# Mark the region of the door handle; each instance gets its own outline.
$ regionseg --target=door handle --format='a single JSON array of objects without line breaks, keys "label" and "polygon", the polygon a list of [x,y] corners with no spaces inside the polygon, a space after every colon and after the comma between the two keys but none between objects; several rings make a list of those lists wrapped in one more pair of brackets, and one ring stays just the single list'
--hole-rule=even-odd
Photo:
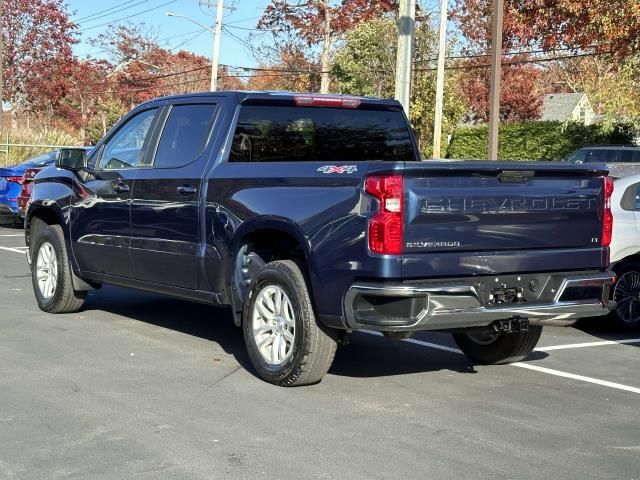
[{"label": "door handle", "polygon": [[196,194],[197,190],[195,186],[191,185],[182,185],[177,187],[177,193],[180,195],[185,196],[192,195]]},{"label": "door handle", "polygon": [[118,194],[125,193],[130,191],[130,187],[127,184],[123,183],[117,183],[117,184],[113,186],[113,191]]}]

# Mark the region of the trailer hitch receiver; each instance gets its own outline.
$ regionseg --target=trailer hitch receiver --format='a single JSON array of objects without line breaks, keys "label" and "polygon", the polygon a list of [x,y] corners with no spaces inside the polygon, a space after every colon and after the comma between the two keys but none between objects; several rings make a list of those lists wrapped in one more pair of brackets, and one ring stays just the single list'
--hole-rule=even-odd
[{"label": "trailer hitch receiver", "polygon": [[527,333],[529,330],[529,320],[526,318],[518,317],[514,317],[506,320],[501,320],[495,321],[492,325],[496,333]]}]

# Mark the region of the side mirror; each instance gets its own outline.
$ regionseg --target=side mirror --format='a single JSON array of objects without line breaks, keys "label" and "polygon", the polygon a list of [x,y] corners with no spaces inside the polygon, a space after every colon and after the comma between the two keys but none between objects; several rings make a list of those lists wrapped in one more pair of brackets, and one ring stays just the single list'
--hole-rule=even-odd
[{"label": "side mirror", "polygon": [[56,160],[56,167],[75,171],[85,169],[87,166],[87,151],[83,148],[63,148],[59,150]]}]

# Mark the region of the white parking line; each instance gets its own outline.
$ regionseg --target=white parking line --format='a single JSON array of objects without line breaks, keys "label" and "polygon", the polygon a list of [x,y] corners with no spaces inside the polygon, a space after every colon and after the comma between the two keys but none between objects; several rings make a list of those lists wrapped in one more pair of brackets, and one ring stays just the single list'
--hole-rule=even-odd
[{"label": "white parking line", "polygon": [[0,234],[0,237],[22,237],[25,235],[23,234]]},{"label": "white parking line", "polygon": [[[2,247],[0,245],[0,250],[3,250],[21,254],[24,254],[26,250],[27,247],[20,247],[16,248]],[[24,250],[18,249],[20,248],[24,248]]]},{"label": "white parking line", "polygon": [[579,348],[588,347],[604,346],[606,345],[629,344],[640,343],[640,338],[635,338],[631,339],[610,340],[606,341],[590,342],[571,344],[549,346],[547,347],[536,348],[535,351],[548,351]]},{"label": "white parking line", "polygon": [[606,381],[590,377],[582,376],[544,367],[518,362],[510,365],[561,377],[577,380],[626,391],[640,394],[640,388],[633,387],[613,382]]},{"label": "white parking line", "polygon": [[[596,378],[573,374],[553,369],[533,365],[521,362],[509,364],[508,365],[535,371],[552,375],[581,381],[607,387],[634,393],[640,393],[640,388],[625,385],[613,382],[604,381]],[[446,352],[464,355],[464,353],[459,349],[429,342],[413,339],[406,339],[405,342],[411,343]],[[375,335],[382,335],[382,333],[370,331],[362,331],[365,333]],[[600,344],[602,342],[591,342]],[[629,340],[625,343],[631,343]]]}]

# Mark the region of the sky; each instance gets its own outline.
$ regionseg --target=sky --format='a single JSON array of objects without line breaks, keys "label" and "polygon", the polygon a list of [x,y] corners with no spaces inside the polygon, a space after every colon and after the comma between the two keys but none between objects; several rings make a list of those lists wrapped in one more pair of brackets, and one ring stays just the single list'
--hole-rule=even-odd
[{"label": "sky", "polygon": [[[215,22],[215,8],[216,0],[209,0],[214,6],[210,9],[199,4],[207,0],[67,0],[68,10],[71,14],[71,19],[79,25],[80,41],[75,47],[76,54],[81,57],[90,55],[97,59],[104,56],[99,47],[90,46],[89,40],[107,29],[110,24],[144,23],[154,29],[161,45],[175,51],[182,49],[211,58],[213,49],[212,34],[196,24],[184,18],[166,16],[165,12],[169,11],[189,17],[202,24],[212,27]],[[250,35],[269,0],[225,0],[225,8],[223,22],[226,31],[223,31],[220,50],[220,63],[235,66],[256,66],[256,62],[242,42]]]}]

